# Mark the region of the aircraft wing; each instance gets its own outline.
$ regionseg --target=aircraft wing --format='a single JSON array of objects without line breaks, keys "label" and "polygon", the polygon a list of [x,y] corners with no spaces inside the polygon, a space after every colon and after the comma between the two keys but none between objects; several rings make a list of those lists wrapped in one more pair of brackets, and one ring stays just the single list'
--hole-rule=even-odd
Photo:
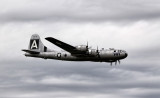
[{"label": "aircraft wing", "polygon": [[51,37],[49,37],[45,38],[45,39],[59,47],[71,53],[72,54],[79,52],[78,51],[77,52],[76,47],[70,45],[61,41]]}]

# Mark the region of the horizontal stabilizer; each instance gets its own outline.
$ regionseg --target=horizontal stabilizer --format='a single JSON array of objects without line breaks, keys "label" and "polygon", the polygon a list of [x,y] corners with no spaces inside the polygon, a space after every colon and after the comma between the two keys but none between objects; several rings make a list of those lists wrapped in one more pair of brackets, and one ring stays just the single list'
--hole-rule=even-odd
[{"label": "horizontal stabilizer", "polygon": [[35,51],[31,50],[27,50],[23,49],[22,51],[32,54],[39,54],[40,52]]}]

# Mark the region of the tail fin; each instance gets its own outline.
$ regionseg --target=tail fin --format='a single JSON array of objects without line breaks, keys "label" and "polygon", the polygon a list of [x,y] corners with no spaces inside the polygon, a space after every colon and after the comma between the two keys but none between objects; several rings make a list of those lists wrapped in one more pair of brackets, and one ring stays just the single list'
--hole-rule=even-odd
[{"label": "tail fin", "polygon": [[39,35],[37,34],[33,34],[31,37],[29,44],[28,50],[21,50],[32,54],[34,54],[37,53],[35,54],[42,52],[47,52],[47,47],[42,44],[44,43],[42,43]]}]

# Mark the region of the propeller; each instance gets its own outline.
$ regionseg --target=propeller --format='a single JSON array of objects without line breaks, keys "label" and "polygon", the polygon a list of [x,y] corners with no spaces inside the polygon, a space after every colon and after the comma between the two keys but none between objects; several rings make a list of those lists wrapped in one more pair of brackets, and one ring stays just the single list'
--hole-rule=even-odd
[{"label": "propeller", "polygon": [[96,49],[97,54],[99,54],[98,45],[97,47],[97,51]]},{"label": "propeller", "polygon": [[86,50],[86,54],[89,54],[89,49],[93,48],[90,46],[89,48],[88,43],[88,42],[87,40]]},{"label": "propeller", "polygon": [[86,49],[88,50],[89,49],[88,46],[88,40],[87,43]]},{"label": "propeller", "polygon": [[97,45],[97,51],[96,49],[97,55],[100,59],[100,57],[98,47]]},{"label": "propeller", "polygon": [[88,50],[92,48],[92,46],[89,47],[88,42],[87,40],[86,50],[87,49]]}]

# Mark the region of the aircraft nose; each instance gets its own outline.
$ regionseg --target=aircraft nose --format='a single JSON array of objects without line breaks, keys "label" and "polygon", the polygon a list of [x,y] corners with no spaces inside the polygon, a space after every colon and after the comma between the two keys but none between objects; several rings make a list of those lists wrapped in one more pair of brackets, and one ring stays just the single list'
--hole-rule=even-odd
[{"label": "aircraft nose", "polygon": [[127,55],[129,54],[125,53],[125,57],[129,56]]}]

